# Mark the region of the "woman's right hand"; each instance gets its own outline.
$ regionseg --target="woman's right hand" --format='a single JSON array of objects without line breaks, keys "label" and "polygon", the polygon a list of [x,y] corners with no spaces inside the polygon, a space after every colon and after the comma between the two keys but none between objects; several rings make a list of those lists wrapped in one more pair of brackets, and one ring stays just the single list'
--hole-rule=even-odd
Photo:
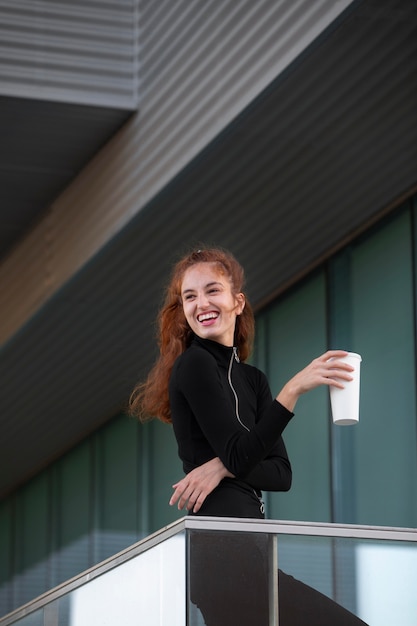
[{"label": "woman's right hand", "polygon": [[182,479],[173,485],[174,492],[169,502],[171,506],[178,502],[178,509],[182,509],[185,507],[189,510],[193,510],[194,514],[198,512],[207,496],[216,488],[223,478],[228,477],[234,478],[233,474],[228,471],[223,464],[220,458],[216,457],[191,471]]},{"label": "woman's right hand", "polygon": [[276,398],[279,402],[292,412],[298,399],[303,394],[321,385],[334,386],[340,388],[344,388],[343,381],[351,381],[353,378],[350,373],[355,369],[350,365],[337,359],[347,356],[348,352],[341,350],[330,350],[319,357],[315,359],[305,368],[288,381]]}]

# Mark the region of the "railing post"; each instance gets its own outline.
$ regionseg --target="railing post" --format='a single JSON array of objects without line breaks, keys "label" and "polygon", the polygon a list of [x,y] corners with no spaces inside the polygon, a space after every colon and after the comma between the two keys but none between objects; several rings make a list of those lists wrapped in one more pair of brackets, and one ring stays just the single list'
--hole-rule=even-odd
[{"label": "railing post", "polygon": [[268,537],[268,549],[269,561],[268,565],[269,597],[269,626],[279,626],[278,605],[279,601],[278,590],[278,563],[277,540],[277,536],[270,534]]}]

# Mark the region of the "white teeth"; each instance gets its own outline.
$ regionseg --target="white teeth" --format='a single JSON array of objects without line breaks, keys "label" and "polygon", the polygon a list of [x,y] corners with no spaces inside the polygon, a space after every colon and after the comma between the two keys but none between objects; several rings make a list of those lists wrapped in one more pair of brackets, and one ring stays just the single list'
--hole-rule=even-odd
[{"label": "white teeth", "polygon": [[218,314],[213,312],[210,313],[198,315],[198,321],[201,322],[210,319],[214,319],[218,317]]}]

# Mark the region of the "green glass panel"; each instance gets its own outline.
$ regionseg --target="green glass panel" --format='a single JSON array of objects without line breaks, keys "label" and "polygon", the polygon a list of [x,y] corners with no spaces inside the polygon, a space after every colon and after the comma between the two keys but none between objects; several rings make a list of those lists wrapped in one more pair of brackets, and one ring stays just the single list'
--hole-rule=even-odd
[{"label": "green glass panel", "polygon": [[44,592],[47,588],[47,559],[49,550],[48,497],[48,478],[46,472],[42,472],[39,476],[30,481],[25,487],[20,490],[16,497],[16,509],[14,546],[14,567],[16,576],[15,591],[15,606],[23,604]]},{"label": "green glass panel", "polygon": [[177,446],[172,427],[159,421],[155,420],[143,426],[144,429],[149,429],[149,446],[147,450],[147,460],[149,468],[148,484],[149,492],[149,531],[153,532],[173,521],[183,516],[187,513],[179,510],[175,507],[169,507],[169,500],[173,492],[172,485],[184,475],[182,467],[177,454]]},{"label": "green glass panel", "polygon": [[[416,382],[415,361],[411,222],[409,212],[404,212],[368,240],[358,245],[353,252],[351,285],[352,301],[352,349],[362,354],[360,424],[354,427],[355,447],[355,475],[357,523],[409,526],[415,526],[417,522],[417,482],[416,409],[415,386]],[[345,467],[345,472],[351,472],[352,467]]]},{"label": "green glass panel", "polygon": [[[282,494],[269,494],[268,499],[268,517],[278,519],[291,519],[317,521],[328,521],[330,517],[330,487],[328,389],[319,388],[301,397],[297,404],[294,417],[284,432],[284,440],[286,444],[293,470],[293,484],[290,492]],[[269,364],[267,373],[274,397],[293,375],[326,350],[325,276],[321,273],[315,275],[279,302],[265,314],[268,331],[265,336]]]},{"label": "green glass panel", "polygon": [[11,599],[11,583],[10,581],[12,572],[11,568],[12,550],[12,512],[11,499],[10,497],[0,503],[0,616],[1,616],[12,610]]},{"label": "green glass panel", "polygon": [[[351,305],[352,301],[351,286],[351,261],[352,251],[349,246],[328,262],[328,300],[330,345],[335,348],[340,348],[349,351],[353,351],[352,336],[352,322]],[[356,498],[354,490],[355,455],[354,434],[354,429],[337,426],[332,426],[330,430],[332,454],[332,505],[333,521],[343,523],[354,523],[356,516]],[[350,471],[345,470],[350,467]]]},{"label": "green glass panel", "polygon": [[56,551],[54,559],[55,584],[64,581],[87,568],[92,562],[92,548],[90,538],[92,515],[92,497],[91,446],[90,439],[83,442],[60,460],[56,468],[57,472],[56,491],[54,500],[56,531]]},{"label": "green glass panel", "polygon": [[102,560],[129,546],[137,540],[138,510],[138,499],[140,495],[138,475],[138,423],[124,414],[113,420],[96,434],[98,453],[97,474],[98,518],[96,524],[96,561]]},{"label": "green glass panel", "polygon": [[253,351],[248,362],[253,364],[266,373],[267,367],[267,356],[268,352],[267,337],[267,328],[268,316],[264,314],[265,315],[259,315],[256,319],[256,328],[254,346]]}]

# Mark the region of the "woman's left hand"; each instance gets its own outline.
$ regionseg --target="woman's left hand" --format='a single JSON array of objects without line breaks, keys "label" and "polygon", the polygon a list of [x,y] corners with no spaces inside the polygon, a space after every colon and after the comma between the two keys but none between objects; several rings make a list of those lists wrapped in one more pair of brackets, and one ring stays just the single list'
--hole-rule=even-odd
[{"label": "woman's left hand", "polygon": [[219,458],[216,457],[191,471],[182,479],[173,485],[174,492],[169,502],[171,506],[178,502],[178,510],[182,510],[185,506],[188,511],[192,510],[195,514],[199,511],[206,497],[216,488],[223,478],[228,477],[235,477],[225,467]]}]

